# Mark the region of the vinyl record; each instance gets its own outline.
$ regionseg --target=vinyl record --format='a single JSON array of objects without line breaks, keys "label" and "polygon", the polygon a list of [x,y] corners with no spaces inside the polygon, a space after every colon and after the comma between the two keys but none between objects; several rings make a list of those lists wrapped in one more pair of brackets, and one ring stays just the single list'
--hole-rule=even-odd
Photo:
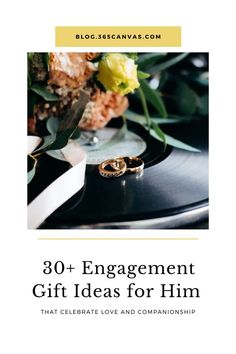
[{"label": "vinyl record", "polygon": [[[140,126],[133,123],[129,125],[129,129],[140,135],[147,142],[147,148],[141,156],[145,163],[144,173],[142,175],[126,174],[118,178],[108,179],[100,176],[97,165],[87,165],[85,187],[54,212],[40,227],[45,229],[56,228],[68,229],[85,228],[172,228],[205,227],[208,214],[208,127],[207,122],[201,121],[182,124],[176,124],[165,126],[165,132],[199,149],[201,152],[191,152],[176,148],[168,147],[164,153],[162,144],[152,137]],[[41,168],[47,167],[47,171],[60,169],[61,173],[68,168],[66,164],[45,155]],[[36,185],[39,193],[39,182],[40,176],[32,186],[29,195],[33,195]]]}]

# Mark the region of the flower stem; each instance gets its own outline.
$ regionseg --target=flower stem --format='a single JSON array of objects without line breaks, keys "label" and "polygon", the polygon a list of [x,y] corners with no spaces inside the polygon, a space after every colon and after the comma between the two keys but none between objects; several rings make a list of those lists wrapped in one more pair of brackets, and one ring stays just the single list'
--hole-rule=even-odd
[{"label": "flower stem", "polygon": [[152,120],[149,114],[146,98],[144,93],[141,87],[138,88],[138,89],[140,96],[141,101],[143,108],[144,114],[146,118],[149,133],[150,135],[151,127],[155,132],[158,135],[162,141],[164,145],[164,151],[166,148],[166,138],[164,133],[159,126],[159,125]]},{"label": "flower stem", "polygon": [[151,120],[148,109],[146,98],[144,93],[141,87],[139,87],[138,90],[140,97],[144,113],[147,123],[149,133],[150,133],[151,127]]},{"label": "flower stem", "polygon": [[41,152],[29,154],[29,156],[33,158],[33,159],[37,157],[43,155],[41,154],[45,153],[45,150],[42,150]]},{"label": "flower stem", "polygon": [[125,133],[127,130],[127,120],[125,115],[123,113],[122,117]]}]

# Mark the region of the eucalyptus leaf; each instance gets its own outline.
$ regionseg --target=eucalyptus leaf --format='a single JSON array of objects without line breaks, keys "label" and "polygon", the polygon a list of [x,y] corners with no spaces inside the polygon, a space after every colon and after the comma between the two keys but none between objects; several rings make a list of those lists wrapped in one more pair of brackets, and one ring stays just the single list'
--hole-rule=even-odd
[{"label": "eucalyptus leaf", "polygon": [[50,135],[43,137],[44,140],[42,145],[33,152],[34,153],[42,151],[46,149],[52,144],[53,144],[56,139],[56,134],[51,134],[53,135]]},{"label": "eucalyptus leaf", "polygon": [[76,128],[72,135],[71,134],[71,139],[75,140],[79,139],[80,135],[81,135],[81,131],[80,131],[79,127],[76,127]]},{"label": "eucalyptus leaf", "polygon": [[67,145],[69,139],[73,134],[76,128],[72,129],[68,129],[57,133],[55,141],[46,149],[48,150],[56,150],[61,149]]},{"label": "eucalyptus leaf", "polygon": [[170,67],[176,64],[185,58],[190,53],[182,53],[172,58],[167,59],[167,60],[160,63],[152,67],[149,71],[151,74],[165,70]]},{"label": "eucalyptus leaf", "polygon": [[31,85],[30,89],[36,93],[47,101],[58,101],[58,97],[54,94],[48,91],[46,87],[35,83],[36,84]]},{"label": "eucalyptus leaf", "polygon": [[[73,104],[71,108],[66,114],[60,121],[58,125],[58,130],[55,138],[53,142],[44,149],[45,151],[50,150],[57,150],[61,149],[67,145],[69,139],[73,137],[74,134],[78,135],[78,124],[84,112],[85,107],[89,100],[88,94],[84,92],[81,92],[79,99],[75,104]],[[49,123],[49,129],[54,130],[52,129],[56,129],[55,125],[56,121]],[[51,135],[55,137],[55,134]]]},{"label": "eucalyptus leaf", "polygon": [[[181,141],[174,138],[166,134],[165,133],[165,137],[167,145],[168,145],[181,149],[186,150],[192,152],[200,152],[200,150],[182,142]],[[156,132],[155,130],[151,129],[151,132],[150,132],[153,137],[160,141],[162,141],[162,140]]]},{"label": "eucalyptus leaf", "polygon": [[50,117],[47,121],[46,123],[46,127],[49,133],[52,134],[56,134],[58,130],[59,124],[59,119],[56,117]]},{"label": "eucalyptus leaf", "polygon": [[73,134],[77,128],[73,128],[63,131],[59,132],[46,136],[43,138],[44,140],[43,144],[32,153],[36,154],[35,153],[45,152],[49,150],[56,150],[61,149],[67,145],[68,141],[73,135]]},{"label": "eucalyptus leaf", "polygon": [[35,175],[36,171],[37,160],[28,155],[33,161],[33,166],[31,170],[27,173],[27,184],[29,184],[32,180]]},{"label": "eucalyptus leaf", "polygon": [[158,91],[151,89],[151,88],[146,80],[142,80],[140,81],[141,87],[145,95],[147,101],[153,105],[162,117],[166,118],[167,117],[167,113],[164,102],[163,101]]},{"label": "eucalyptus leaf", "polygon": [[78,126],[79,122],[82,117],[87,104],[88,103],[90,98],[87,92],[81,91],[77,102],[72,105],[71,107],[63,117],[64,118],[60,120],[60,122],[58,130],[60,131],[64,131],[69,129],[73,129],[73,131]]},{"label": "eucalyptus leaf", "polygon": [[32,167],[34,168],[28,172],[27,175],[27,184],[29,184],[32,180],[35,175],[36,171],[36,167]]}]

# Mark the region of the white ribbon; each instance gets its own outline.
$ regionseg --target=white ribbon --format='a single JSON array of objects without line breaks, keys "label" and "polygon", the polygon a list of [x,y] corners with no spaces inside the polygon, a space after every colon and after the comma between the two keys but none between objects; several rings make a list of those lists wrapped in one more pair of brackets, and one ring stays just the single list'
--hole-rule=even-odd
[{"label": "white ribbon", "polygon": [[[71,141],[61,150],[65,158],[72,166],[69,170],[62,175],[53,182],[34,199],[28,206],[28,229],[35,229],[51,214],[60,206],[70,198],[82,188],[84,184],[86,161],[86,152],[80,147],[78,143]],[[28,136],[28,153],[30,153],[34,150],[41,140],[39,137]]]}]

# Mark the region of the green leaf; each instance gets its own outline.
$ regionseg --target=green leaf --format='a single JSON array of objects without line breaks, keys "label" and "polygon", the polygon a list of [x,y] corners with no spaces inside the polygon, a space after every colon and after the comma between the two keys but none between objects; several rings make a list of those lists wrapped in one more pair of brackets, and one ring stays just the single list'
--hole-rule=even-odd
[{"label": "green leaf", "polygon": [[81,131],[80,131],[79,127],[76,127],[76,128],[73,133],[71,137],[71,139],[75,140],[79,139],[80,135],[81,135]]},{"label": "green leaf", "polygon": [[49,133],[52,134],[56,134],[58,130],[59,126],[59,119],[56,117],[51,117],[47,120],[46,125],[46,127]]},{"label": "green leaf", "polygon": [[58,97],[54,94],[53,94],[46,89],[46,87],[38,84],[34,84],[29,88],[33,91],[38,94],[38,95],[42,97],[47,101],[58,101]]},{"label": "green leaf", "polygon": [[151,74],[165,70],[170,67],[176,64],[185,58],[189,53],[183,53],[178,55],[173,58],[167,59],[167,60],[160,63],[154,66],[150,69],[150,73],[153,73]]},{"label": "green leaf", "polygon": [[32,80],[30,74],[31,73],[28,73],[27,78],[27,86],[29,89],[32,84]]},{"label": "green leaf", "polygon": [[146,73],[142,71],[139,71],[138,69],[137,73],[138,79],[145,79],[151,76],[149,75],[151,74]]},{"label": "green leaf", "polygon": [[27,54],[27,58],[28,60],[32,60],[33,58],[34,52],[28,52]]},{"label": "green leaf", "polygon": [[33,163],[33,167],[32,168],[27,174],[27,184],[29,184],[32,180],[35,175],[36,171],[37,160],[34,158],[33,158],[29,155],[28,155],[31,159]]},{"label": "green leaf", "polygon": [[[67,111],[66,115],[60,121],[58,127],[57,134],[50,135],[56,138],[44,149],[44,151],[51,150],[57,150],[62,148],[67,145],[69,139],[73,137],[74,133],[78,135],[78,124],[84,112],[86,106],[89,100],[89,97],[87,93],[81,91],[79,99],[76,103],[72,105],[71,109]],[[49,123],[49,128],[52,132],[57,129],[56,122],[51,120]]]},{"label": "green leaf", "polygon": [[168,53],[148,53],[146,54],[141,54],[137,62],[138,63],[138,67],[143,70],[147,70],[146,69],[151,67],[158,62],[163,59],[163,57]]},{"label": "green leaf", "polygon": [[88,94],[86,92],[82,91],[81,90],[80,95],[78,101],[71,106],[71,107],[63,117],[63,119],[60,119],[59,129],[57,130],[62,131],[64,131],[68,129],[73,129],[73,130],[78,126],[79,122],[82,117],[87,104],[88,103],[90,98]]},{"label": "green leaf", "polygon": [[39,152],[46,149],[49,146],[56,140],[56,134],[52,134],[54,135],[50,135],[43,137],[44,140],[42,145],[40,147],[33,151],[33,153]]},{"label": "green leaf", "polygon": [[36,167],[32,167],[34,168],[28,172],[27,175],[27,184],[29,184],[32,180],[35,175],[36,171]]},{"label": "green leaf", "polygon": [[32,84],[32,79],[30,73],[30,63],[29,63],[32,59],[33,58],[33,54],[32,52],[28,52],[27,55],[27,84],[28,90]]},{"label": "green leaf", "polygon": [[139,94],[141,102],[143,109],[144,115],[146,119],[146,123],[149,131],[150,131],[151,125],[150,115],[149,112],[147,104],[147,101],[143,90],[141,86],[138,89]]},{"label": "green leaf", "polygon": [[163,101],[158,92],[158,91],[151,89],[147,81],[146,80],[142,80],[140,81],[141,87],[148,102],[152,104],[156,109],[162,117],[166,118],[167,117],[167,113],[164,102]]},{"label": "green leaf", "polygon": [[73,128],[63,131],[59,132],[55,134],[55,133],[51,135],[46,136],[43,138],[44,140],[43,144],[33,152],[34,153],[32,154],[45,152],[49,150],[56,150],[61,149],[65,146],[67,145],[69,138],[71,138],[71,137],[76,129],[77,128]]},{"label": "green leaf", "polygon": [[[200,152],[200,150],[195,148],[176,139],[166,134],[165,133],[165,137],[167,145],[168,145],[181,149],[186,150],[192,152]],[[150,132],[153,137],[160,141],[162,141],[162,140],[156,132],[155,130],[151,129],[151,132]]]},{"label": "green leaf", "polygon": [[[58,132],[59,126],[59,119],[56,117],[50,117],[47,121],[46,125],[47,129],[48,130],[50,134],[56,134]],[[80,130],[77,126],[74,132],[71,137],[71,139],[75,140],[79,138],[80,136]]]},{"label": "green leaf", "polygon": [[167,143],[166,141],[166,137],[164,133],[161,129],[157,123],[152,120],[151,123],[151,125],[153,129],[157,135],[161,140],[164,144],[164,151],[166,148]]},{"label": "green leaf", "polygon": [[199,85],[207,87],[208,85],[209,87],[209,76],[208,72],[204,72],[199,74],[197,75],[198,76],[194,75],[191,77],[189,78],[193,81],[198,83]]},{"label": "green leaf", "polygon": [[199,114],[204,116],[208,115],[208,105],[209,97],[208,93],[204,95],[199,98],[198,111]]},{"label": "green leaf", "polygon": [[190,115],[194,114],[196,110],[197,106],[197,96],[195,92],[184,82],[178,81],[177,87],[175,91],[175,97],[178,110],[183,114]]},{"label": "green leaf", "polygon": [[107,149],[120,142],[124,137],[127,131],[127,125],[125,121],[124,123],[120,129],[115,133],[109,141],[105,143],[101,146],[99,147],[99,151],[105,149]]},{"label": "green leaf", "polygon": [[125,118],[133,122],[138,123],[139,123],[139,124],[144,126],[146,123],[146,118],[142,115],[137,114],[129,110],[128,109],[125,113]]},{"label": "green leaf", "polygon": [[[150,117],[152,120],[158,124],[172,124],[188,122],[193,120],[195,118],[191,117],[180,117],[177,116],[173,117],[166,118],[156,117]],[[138,123],[144,126],[146,123],[146,118],[142,115],[136,113],[130,110],[127,110],[125,113],[125,117],[130,121]]]},{"label": "green leaf", "polygon": [[61,149],[67,145],[69,139],[73,134],[76,128],[72,129],[68,129],[64,131],[59,132],[57,133],[55,141],[50,145],[48,146],[47,150],[57,150]]},{"label": "green leaf", "polygon": [[133,53],[131,52],[129,53],[125,53],[126,56],[134,60],[135,62],[138,58],[138,54],[134,52]]}]

